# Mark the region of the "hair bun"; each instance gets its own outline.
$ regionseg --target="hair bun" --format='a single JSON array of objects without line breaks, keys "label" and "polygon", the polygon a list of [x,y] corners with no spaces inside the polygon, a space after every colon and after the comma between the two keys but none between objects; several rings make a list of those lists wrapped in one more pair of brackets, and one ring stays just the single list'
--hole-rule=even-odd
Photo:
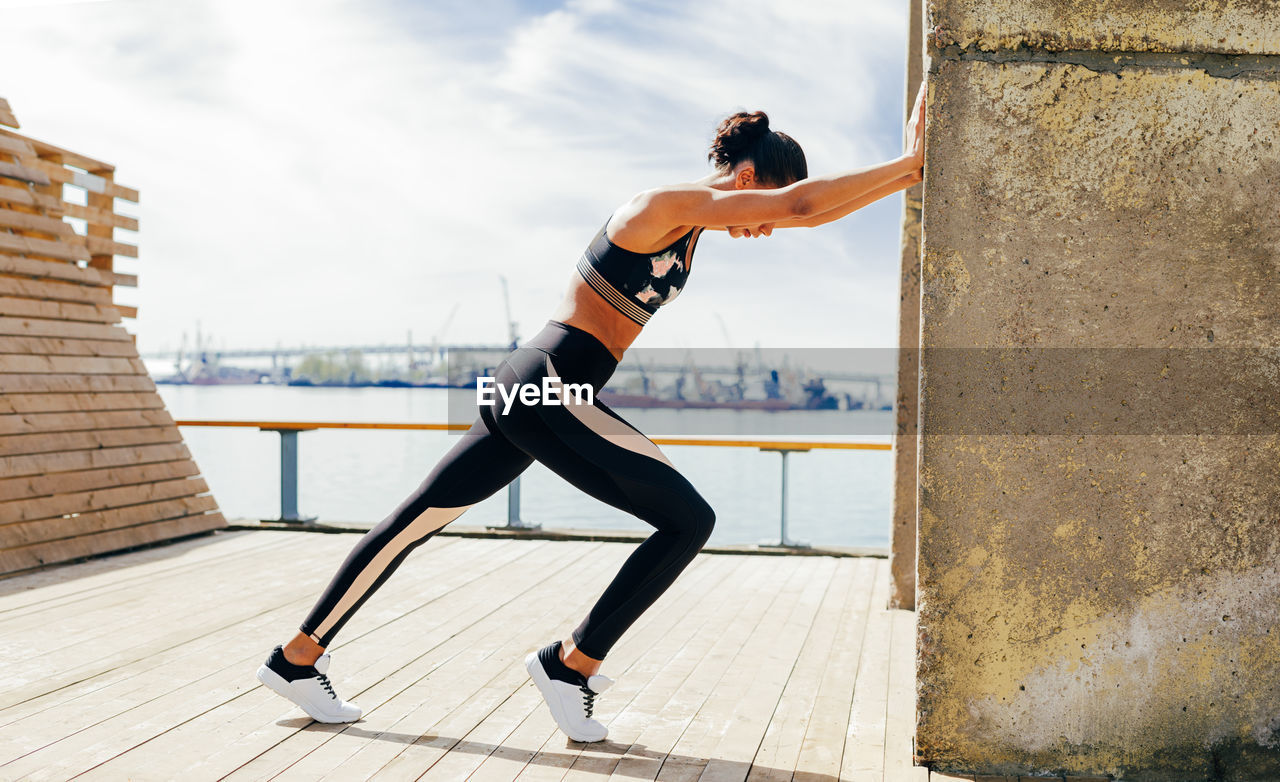
[{"label": "hair bun", "polygon": [[743,157],[742,153],[751,148],[764,136],[770,132],[768,115],[762,111],[738,112],[727,117],[719,124],[707,158],[718,166],[731,165]]}]

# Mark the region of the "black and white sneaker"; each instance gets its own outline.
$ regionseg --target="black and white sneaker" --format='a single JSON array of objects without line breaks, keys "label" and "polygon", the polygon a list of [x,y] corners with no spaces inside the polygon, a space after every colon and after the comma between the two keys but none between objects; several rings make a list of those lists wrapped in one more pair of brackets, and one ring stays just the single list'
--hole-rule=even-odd
[{"label": "black and white sneaker", "polygon": [[330,656],[326,651],[312,666],[295,665],[286,659],[281,645],[277,645],[267,660],[257,671],[257,678],[268,687],[296,704],[316,721],[327,723],[343,723],[356,721],[362,714],[361,708],[351,703],[343,701],[336,695],[326,674],[329,666]]},{"label": "black and white sneaker", "polygon": [[566,666],[560,658],[561,643],[558,641],[526,656],[525,666],[542,695],[560,729],[571,739],[582,742],[594,742],[604,740],[608,735],[607,727],[592,718],[595,697],[613,684],[613,680],[599,674],[588,677]]}]

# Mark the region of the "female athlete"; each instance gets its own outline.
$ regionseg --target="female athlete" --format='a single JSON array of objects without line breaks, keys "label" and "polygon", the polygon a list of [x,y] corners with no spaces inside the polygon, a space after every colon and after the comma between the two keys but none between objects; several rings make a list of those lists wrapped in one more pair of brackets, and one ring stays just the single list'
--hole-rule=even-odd
[{"label": "female athlete", "polygon": [[[275,647],[257,677],[320,722],[351,722],[362,716],[360,708],[337,697],[328,678],[329,647],[344,624],[389,577],[409,553],[472,506],[503,488],[536,459],[585,493],[646,521],[655,531],[635,549],[585,617],[568,635],[529,654],[524,663],[561,729],[573,740],[588,742],[605,739],[607,728],[592,717],[595,697],[612,682],[597,672],[612,647],[636,620],[673,582],[711,535],[716,514],[653,442],[595,397],[656,309],[673,302],[689,280],[695,246],[704,230],[723,230],[733,237],[769,236],[774,229],[823,225],[922,180],[924,91],[922,86],[907,126],[905,153],[882,164],[810,179],[803,150],[790,136],[770,129],[765,113],[735,113],[721,122],[708,154],[715,170],[697,181],[644,190],[613,211],[577,263],[564,298],[543,329],[502,361],[493,377],[493,405],[480,405],[479,417],[412,494],[355,545],[289,643]],[[572,385],[591,388],[590,402],[569,396],[549,405],[541,390]]]}]

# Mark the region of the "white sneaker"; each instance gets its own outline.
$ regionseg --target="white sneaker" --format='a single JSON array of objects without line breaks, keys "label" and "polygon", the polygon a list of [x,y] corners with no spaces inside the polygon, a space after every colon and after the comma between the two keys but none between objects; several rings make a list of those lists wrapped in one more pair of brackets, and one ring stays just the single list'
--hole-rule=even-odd
[{"label": "white sneaker", "polygon": [[351,703],[343,701],[336,695],[326,674],[329,666],[330,656],[327,652],[321,655],[312,666],[302,666],[291,663],[284,656],[282,646],[277,645],[267,660],[257,671],[257,678],[268,687],[293,702],[316,721],[327,723],[340,723],[353,722],[362,716],[361,708]]},{"label": "white sneaker", "polygon": [[600,674],[587,677],[583,683],[575,684],[551,677],[540,655],[554,655],[555,662],[559,662],[559,642],[539,651],[530,653],[525,659],[525,666],[548,706],[558,726],[571,739],[582,742],[596,742],[606,738],[609,732],[603,724],[591,718],[595,697],[613,684],[612,680]]}]

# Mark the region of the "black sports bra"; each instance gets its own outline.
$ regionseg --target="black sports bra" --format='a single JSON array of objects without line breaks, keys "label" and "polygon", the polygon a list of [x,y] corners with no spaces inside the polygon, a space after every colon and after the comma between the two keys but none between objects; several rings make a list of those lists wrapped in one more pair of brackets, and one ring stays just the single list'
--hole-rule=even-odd
[{"label": "black sports bra", "polygon": [[637,253],[618,247],[607,238],[608,219],[577,263],[577,268],[588,285],[620,312],[643,327],[657,308],[674,300],[685,286],[689,272],[694,248],[703,228],[695,227],[665,248],[653,253]]}]

